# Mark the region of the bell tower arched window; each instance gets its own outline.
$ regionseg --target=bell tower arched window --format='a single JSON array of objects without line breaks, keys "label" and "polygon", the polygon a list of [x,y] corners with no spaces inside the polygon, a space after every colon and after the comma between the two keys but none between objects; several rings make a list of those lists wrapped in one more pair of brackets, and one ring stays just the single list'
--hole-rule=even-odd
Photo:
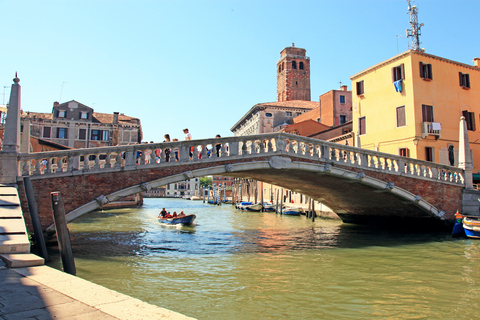
[{"label": "bell tower arched window", "polygon": [[299,69],[302,70],[304,69],[304,64],[301,60],[301,62],[299,62]]},{"label": "bell tower arched window", "polygon": [[292,69],[297,69],[297,66],[296,61],[292,61]]}]

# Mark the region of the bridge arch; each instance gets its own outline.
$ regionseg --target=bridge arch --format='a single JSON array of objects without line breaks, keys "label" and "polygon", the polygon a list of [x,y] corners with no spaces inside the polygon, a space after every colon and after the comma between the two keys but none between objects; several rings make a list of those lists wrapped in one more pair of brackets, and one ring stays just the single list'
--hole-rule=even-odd
[{"label": "bridge arch", "polygon": [[[194,169],[186,168],[186,171],[144,182],[104,195],[99,196],[85,204],[71,211],[66,215],[67,221],[71,221],[86,213],[98,209],[103,205],[112,201],[153,188],[194,178],[212,175],[219,175],[253,179],[274,184],[307,195],[328,206],[346,222],[358,222],[365,219],[381,218],[385,219],[402,217],[445,221],[446,217],[444,212],[418,195],[396,185],[391,181],[386,181],[367,175],[363,172],[357,172],[326,163],[320,164],[293,160],[289,157],[273,156],[265,160],[231,164],[219,164],[209,167]],[[52,230],[54,225],[50,225],[46,230]],[[376,215],[371,211],[375,209]]]}]

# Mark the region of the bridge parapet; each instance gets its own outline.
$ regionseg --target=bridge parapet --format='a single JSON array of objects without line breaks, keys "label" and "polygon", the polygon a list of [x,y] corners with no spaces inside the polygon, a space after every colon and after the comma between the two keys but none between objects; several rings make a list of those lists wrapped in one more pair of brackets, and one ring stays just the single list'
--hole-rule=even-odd
[{"label": "bridge parapet", "polygon": [[30,176],[34,179],[47,178],[60,175],[83,174],[106,172],[114,170],[145,169],[160,166],[169,166],[186,163],[231,160],[256,157],[280,155],[304,158],[325,163],[331,165],[341,165],[415,177],[460,185],[465,185],[464,169],[359,148],[306,137],[282,133],[267,134],[173,142],[79,149],[25,154],[18,154],[19,170],[18,177]]}]

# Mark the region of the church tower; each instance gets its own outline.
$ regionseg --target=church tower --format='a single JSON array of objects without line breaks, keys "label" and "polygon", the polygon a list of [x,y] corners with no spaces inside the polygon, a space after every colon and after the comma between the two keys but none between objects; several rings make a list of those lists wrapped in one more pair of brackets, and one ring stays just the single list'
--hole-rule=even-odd
[{"label": "church tower", "polygon": [[284,48],[281,52],[281,56],[277,63],[277,101],[303,100],[307,101],[311,101],[310,84],[310,61],[309,57],[306,57],[306,50],[301,48],[295,47],[293,43],[292,46]]}]

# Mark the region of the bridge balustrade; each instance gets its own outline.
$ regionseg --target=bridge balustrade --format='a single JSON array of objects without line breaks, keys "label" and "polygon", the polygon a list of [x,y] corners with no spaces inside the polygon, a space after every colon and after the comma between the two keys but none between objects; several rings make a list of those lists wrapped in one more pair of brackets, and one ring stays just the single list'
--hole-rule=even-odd
[{"label": "bridge balustrade", "polygon": [[173,142],[142,144],[109,147],[91,148],[24,154],[19,154],[19,176],[34,176],[41,178],[78,171],[94,173],[122,168],[150,168],[158,166],[167,166],[182,163],[234,160],[239,158],[280,155],[298,157],[319,161],[319,164],[342,165],[348,167],[362,168],[395,174],[399,174],[457,184],[464,184],[464,171],[459,168],[363,149],[285,133],[270,133],[260,135],[242,136]]}]

